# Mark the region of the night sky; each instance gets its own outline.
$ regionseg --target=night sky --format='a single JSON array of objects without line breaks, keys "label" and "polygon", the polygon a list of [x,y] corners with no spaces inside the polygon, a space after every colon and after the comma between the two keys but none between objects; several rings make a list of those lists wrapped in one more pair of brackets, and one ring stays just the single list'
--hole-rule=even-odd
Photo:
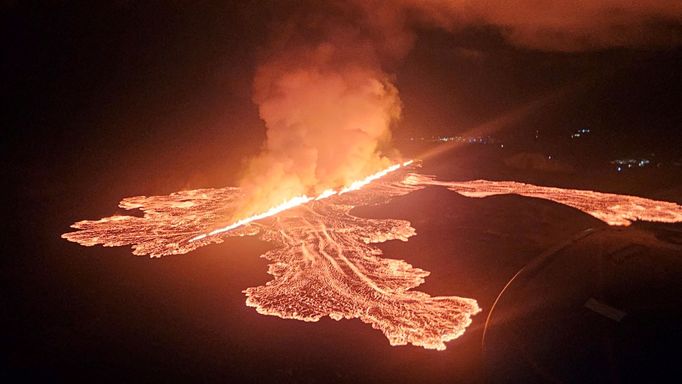
[{"label": "night sky", "polygon": [[[276,2],[200,2],[191,5],[183,2],[120,2],[103,5],[57,2],[37,7],[6,1],[3,28],[4,44],[3,83],[8,97],[3,144],[13,166],[4,170],[11,173],[44,172],[48,175],[68,168],[66,174],[84,178],[106,171],[110,162],[126,162],[128,178],[135,174],[147,183],[160,172],[173,176],[174,184],[166,187],[229,184],[241,161],[259,149],[266,131],[251,97],[251,82],[259,51],[267,42],[273,22],[287,17],[287,7]],[[682,77],[678,69],[682,53],[677,47],[624,49],[620,48],[575,53],[549,52],[515,47],[507,43],[496,29],[477,26],[450,33],[433,28],[420,28],[415,46],[405,59],[391,65],[403,102],[403,119],[393,129],[394,137],[462,134],[534,102],[541,104],[497,129],[499,136],[532,136],[537,128],[544,134],[565,136],[582,127],[590,127],[614,156],[627,156],[636,151],[661,151],[679,157],[680,140]]]}]

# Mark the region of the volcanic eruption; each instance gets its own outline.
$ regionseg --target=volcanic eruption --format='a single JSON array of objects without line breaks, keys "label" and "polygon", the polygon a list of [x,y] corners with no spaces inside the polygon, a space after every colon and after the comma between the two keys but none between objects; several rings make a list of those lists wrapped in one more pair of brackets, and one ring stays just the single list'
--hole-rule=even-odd
[{"label": "volcanic eruption", "polygon": [[114,216],[94,221],[86,220],[72,224],[77,231],[64,234],[65,239],[87,246],[99,244],[106,246],[132,245],[134,254],[155,257],[186,253],[233,236],[256,236],[277,246],[262,256],[270,262],[268,272],[274,279],[262,286],[245,289],[246,303],[262,314],[306,321],[316,321],[326,315],[336,320],[358,318],[383,332],[392,345],[411,344],[431,349],[445,349],[444,343],[461,335],[471,322],[471,316],[481,311],[475,299],[452,296],[432,296],[411,289],[421,285],[430,273],[400,260],[381,257],[383,253],[372,244],[396,239],[406,241],[417,233],[408,221],[389,219],[367,219],[354,216],[349,212],[356,206],[379,204],[429,186],[442,186],[470,198],[511,193],[550,200],[579,209],[612,225],[625,225],[636,219],[667,222],[682,222],[682,205],[637,197],[586,191],[544,187],[512,182],[497,182],[480,180],[465,182],[445,182],[417,173],[411,162],[392,166],[338,191],[325,193],[315,198],[304,196],[269,211],[226,227],[217,227],[217,223],[240,206],[245,194],[238,188],[206,189],[183,191],[166,196],[141,196],[124,199],[120,204],[121,209],[142,209],[144,216]]},{"label": "volcanic eruption", "polygon": [[[246,304],[262,314],[314,322],[325,316],[336,320],[357,318],[384,333],[392,346],[410,344],[430,349],[445,350],[445,343],[462,335],[480,309],[474,297],[434,296],[415,290],[430,273],[399,259],[386,258],[374,244],[390,240],[406,241],[417,233],[408,221],[358,218],[350,212],[354,207],[383,203],[426,187],[444,187],[471,198],[510,193],[551,200],[580,210],[612,225],[627,225],[633,220],[682,222],[682,207],[676,204],[623,195],[486,180],[448,182],[417,173],[416,164],[402,159],[390,146],[391,127],[401,116],[401,104],[392,69],[409,51],[416,39],[413,27],[426,25],[451,30],[477,25],[502,27],[502,37],[517,45],[538,49],[570,51],[664,43],[666,33],[645,34],[651,39],[639,39],[655,20],[682,20],[682,8],[677,1],[662,1],[651,7],[622,1],[584,2],[583,7],[574,7],[573,2],[561,2],[555,7],[512,7],[506,2],[390,1],[305,2],[292,12],[293,17],[278,21],[270,45],[264,49],[253,83],[253,100],[266,127],[266,139],[260,152],[247,162],[238,187],[185,190],[165,196],[138,196],[123,199],[118,206],[127,210],[141,209],[143,217],[120,215],[74,223],[75,230],[61,237],[85,246],[132,246],[134,254],[155,257],[184,254],[233,236],[258,236],[276,247],[262,256],[270,261],[268,272],[274,278],[264,285],[245,289]],[[636,25],[639,29],[622,34],[623,25]],[[539,16],[530,18],[519,9]]]}]

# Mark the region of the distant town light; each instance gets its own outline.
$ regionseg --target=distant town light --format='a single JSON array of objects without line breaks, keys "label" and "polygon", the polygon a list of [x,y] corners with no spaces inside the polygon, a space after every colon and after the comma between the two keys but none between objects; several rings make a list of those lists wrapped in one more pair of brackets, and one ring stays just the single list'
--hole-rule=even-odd
[{"label": "distant town light", "polygon": [[623,167],[627,166],[627,168],[640,167],[645,167],[651,165],[651,160],[643,158],[641,159],[619,159],[613,160],[609,163],[616,165],[622,170]]},{"label": "distant town light", "polygon": [[458,136],[439,136],[431,136],[430,138],[418,137],[410,137],[409,140],[411,141],[415,141],[434,142],[439,143],[454,142],[474,144],[497,144],[501,141],[491,136],[472,136],[468,137]]},{"label": "distant town light", "polygon": [[579,129],[570,135],[570,136],[572,139],[579,138],[585,136],[586,136],[592,131],[588,128],[583,128]]}]

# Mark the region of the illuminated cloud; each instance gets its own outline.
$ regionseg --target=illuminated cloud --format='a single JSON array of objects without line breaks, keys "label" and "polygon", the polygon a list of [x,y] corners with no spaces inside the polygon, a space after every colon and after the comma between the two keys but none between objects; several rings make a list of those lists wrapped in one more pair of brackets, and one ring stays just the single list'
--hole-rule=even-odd
[{"label": "illuminated cloud", "polygon": [[397,155],[389,147],[392,125],[400,118],[401,103],[391,70],[418,42],[415,31],[419,28],[438,28],[453,31],[482,26],[496,29],[512,44],[525,48],[558,51],[579,51],[618,47],[645,47],[678,44],[681,40],[682,2],[674,0],[635,1],[613,0],[589,1],[550,1],[522,0],[518,1],[430,0],[349,0],[325,2],[308,2],[287,5],[289,16],[272,27],[271,43],[262,50],[261,59],[255,75],[253,99],[267,128],[267,137],[260,153],[250,160],[240,184],[248,197],[239,215],[247,216],[299,195],[315,195],[368,175],[388,165]]}]

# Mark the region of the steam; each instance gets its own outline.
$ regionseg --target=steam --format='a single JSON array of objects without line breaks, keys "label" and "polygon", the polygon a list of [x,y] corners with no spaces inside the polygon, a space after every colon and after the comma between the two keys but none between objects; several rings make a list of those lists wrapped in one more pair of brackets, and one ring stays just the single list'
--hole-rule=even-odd
[{"label": "steam", "polygon": [[293,15],[285,22],[276,26],[273,42],[256,70],[253,99],[267,128],[267,138],[261,153],[250,161],[241,184],[248,197],[248,203],[241,215],[256,213],[301,194],[315,195],[328,188],[337,188],[386,167],[397,154],[389,149],[390,127],[400,118],[401,104],[393,77],[387,70],[408,53],[416,39],[415,28],[434,27],[453,31],[474,26],[494,27],[512,44],[526,48],[557,51],[580,51],[616,47],[636,47],[680,43],[679,25],[682,20],[682,2],[675,0],[630,1],[622,0],[581,1],[495,0],[484,1],[476,0],[347,0],[326,2],[310,2],[292,11]]},{"label": "steam", "polygon": [[256,72],[253,98],[259,109],[259,113],[267,128],[267,138],[261,153],[251,161],[241,184],[249,199],[245,214],[252,214],[296,196],[305,194],[314,196],[329,188],[342,187],[388,166],[393,162],[387,155],[393,155],[388,148],[391,125],[400,117],[401,105],[392,76],[382,69],[381,61],[383,54],[363,22],[354,21],[352,14],[308,13],[312,14],[298,17],[280,28],[282,32]]}]

